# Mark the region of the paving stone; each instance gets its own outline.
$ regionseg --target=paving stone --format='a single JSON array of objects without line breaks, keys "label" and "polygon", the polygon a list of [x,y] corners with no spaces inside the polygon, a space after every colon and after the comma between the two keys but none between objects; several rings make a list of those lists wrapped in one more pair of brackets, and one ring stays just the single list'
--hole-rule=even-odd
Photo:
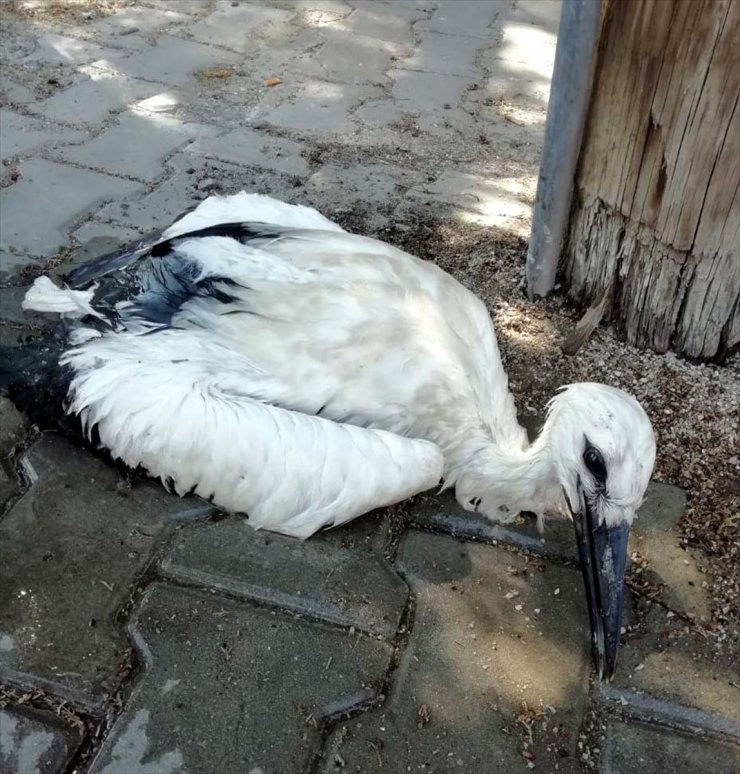
[{"label": "paving stone", "polygon": [[170,2],[169,6],[158,9],[143,7],[125,7],[113,14],[105,17],[89,27],[96,39],[107,41],[117,46],[122,46],[127,48],[140,47],[142,43],[141,36],[151,36],[186,22],[192,22],[192,17],[186,13],[180,12],[181,0],[175,3]]},{"label": "paving stone", "polygon": [[59,319],[57,315],[45,314],[22,309],[21,304],[30,285],[30,281],[23,285],[11,285],[0,288],[0,317],[4,322],[19,326],[30,325],[41,326],[51,321]]},{"label": "paving stone", "polygon": [[515,75],[523,86],[528,84],[549,90],[554,60],[561,3],[534,0],[534,2],[513,4],[502,16],[501,32],[494,48],[482,51],[483,57],[487,54],[499,62],[499,67],[494,67],[492,71],[494,75]]},{"label": "paving stone", "polygon": [[396,69],[389,72],[394,81],[392,95],[404,109],[416,113],[433,113],[438,116],[444,105],[456,106],[463,92],[470,84],[470,79],[451,75],[441,75],[430,73]]},{"label": "paving stone", "polygon": [[5,396],[0,396],[0,455],[4,457],[8,456],[13,449],[23,438],[25,434],[25,419],[10,401]]},{"label": "paving stone", "polygon": [[566,559],[575,559],[576,549],[573,525],[567,518],[555,516],[546,518],[544,535],[539,535],[535,518],[531,516],[521,517],[511,524],[500,524],[487,520],[479,514],[466,511],[458,504],[452,492],[447,491],[439,495],[424,494],[415,499],[415,505],[411,512],[411,519],[421,527],[442,531],[455,537],[520,546],[534,553]]},{"label": "paving stone", "polygon": [[34,91],[16,80],[8,77],[4,71],[0,73],[0,94],[3,100],[3,104],[7,104],[12,103],[18,105],[32,103],[37,100],[37,96]]},{"label": "paving stone", "polygon": [[73,447],[54,434],[45,434],[24,457],[27,475],[35,482],[0,522],[0,543],[3,547],[3,561],[0,565],[1,600],[0,635],[7,647],[0,654],[0,675],[42,686],[50,685],[56,693],[92,701],[110,689],[128,642],[115,623],[115,613],[126,600],[132,587],[169,523],[205,516],[210,509],[198,500],[183,500],[167,494],[159,484],[141,481],[128,484],[114,468]]},{"label": "paving stone", "polygon": [[632,619],[639,622],[623,640],[620,650],[617,671],[611,687],[602,685],[603,697],[629,707],[633,703],[639,708],[645,696],[691,708],[725,719],[736,729],[735,734],[740,738],[740,704],[736,685],[740,683],[740,665],[733,662],[722,642],[713,642],[702,632],[692,628],[684,621],[659,605],[647,605],[638,601],[642,606]]},{"label": "paving stone", "polygon": [[4,509],[8,500],[19,492],[20,484],[12,461],[4,457],[0,459],[0,509]]},{"label": "paving stone", "polygon": [[414,184],[419,178],[418,173],[395,166],[379,164],[361,165],[342,167],[332,164],[325,164],[309,178],[306,187],[308,192],[320,193],[328,203],[338,206],[346,205],[348,200],[355,199],[380,204],[385,203],[399,190],[403,191]]},{"label": "paving stone", "polygon": [[162,116],[155,120],[149,114],[128,112],[122,115],[115,126],[83,145],[66,148],[59,153],[64,159],[82,165],[147,181],[154,180],[163,173],[162,158],[195,137],[211,136],[218,130],[208,126],[185,123],[173,118]]},{"label": "paving stone", "polygon": [[352,6],[341,0],[323,0],[319,3],[306,2],[302,0],[295,2],[291,0],[278,0],[274,4],[285,9],[297,10],[296,19],[302,26],[317,28],[328,26],[335,26],[353,12]]},{"label": "paving stone", "polygon": [[351,15],[332,26],[360,36],[374,37],[384,41],[409,44],[414,43],[414,34],[410,23],[417,18],[423,18],[423,12],[415,11],[410,19],[408,10],[409,3],[390,5],[374,2],[357,7]]},{"label": "paving stone", "polygon": [[715,774],[736,774],[740,769],[740,746],[698,738],[660,727],[612,722],[608,727],[600,767],[602,774],[645,774],[649,772],[671,771],[677,774],[695,774],[699,772],[711,772]]},{"label": "paving stone", "polygon": [[353,124],[347,113],[363,102],[381,96],[381,90],[376,87],[364,85],[351,85],[337,84],[318,81],[311,81],[302,87],[294,99],[258,114],[258,118],[266,123],[287,129],[292,129],[308,134],[340,133],[352,129]]},{"label": "paving stone", "polygon": [[84,132],[78,129],[53,127],[37,119],[17,114],[7,110],[0,110],[0,156],[4,162],[12,157],[27,155],[40,148],[47,149],[56,145],[81,140],[86,136]]},{"label": "paving stone", "polygon": [[[63,283],[70,272],[75,268],[94,259],[118,249],[136,240],[140,240],[142,235],[138,230],[125,226],[97,221],[90,221],[72,232],[73,239],[76,243],[75,248],[71,249],[65,261],[51,268],[48,273],[57,284]],[[58,319],[51,315],[40,315],[51,320]],[[25,310],[20,310],[27,318],[30,314]]]},{"label": "paving stone", "polygon": [[216,138],[199,139],[189,148],[189,152],[237,164],[242,164],[272,170],[280,173],[296,175],[305,175],[308,169],[307,162],[303,156],[304,148],[303,144],[247,129],[238,129]]},{"label": "paving stone", "polygon": [[489,178],[453,170],[444,171],[434,182],[427,183],[421,188],[410,191],[409,195],[416,199],[425,199],[442,202],[453,205],[461,210],[458,214],[462,219],[488,226],[494,226],[524,231],[531,219],[531,204],[524,200],[523,195],[513,195],[507,188],[507,182],[493,175]]},{"label": "paving stone", "polygon": [[263,25],[286,25],[295,14],[291,11],[255,4],[234,4],[229,0],[217,2],[216,10],[187,29],[194,40],[212,45],[228,48],[243,53],[248,52],[254,45],[254,38],[259,35],[260,29]]},{"label": "paving stone", "polygon": [[[196,73],[206,69],[230,65],[238,61],[237,54],[189,40],[185,40],[169,35],[162,35],[157,39],[156,44],[147,45],[133,52],[118,51],[111,53],[104,58],[95,62],[98,67],[123,73],[129,76],[176,86],[184,86],[192,83]],[[182,10],[178,3],[178,11]]]},{"label": "paving stone", "polygon": [[386,21],[390,18],[401,18],[410,24],[428,18],[437,6],[437,0],[405,0],[401,3],[394,0],[348,0],[349,4],[356,8],[357,12],[364,11],[371,11]]},{"label": "paving stone", "polygon": [[316,44],[321,46],[318,51],[310,49],[304,54],[296,57],[295,62],[300,71],[309,77],[320,78],[347,83],[383,83],[387,80],[386,71],[391,65],[391,56],[395,59],[408,55],[412,51],[409,47],[372,37],[355,34],[349,35],[345,31],[326,28],[317,35],[313,29],[307,34],[318,39]]},{"label": "paving stone", "polygon": [[473,38],[432,32],[425,32],[422,36],[421,44],[416,48],[413,55],[399,63],[399,67],[414,70],[441,75],[453,75],[471,78],[479,78],[481,74],[475,64],[477,50],[482,42]]},{"label": "paving stone", "polygon": [[228,521],[195,526],[179,532],[175,541],[162,560],[162,570],[170,577],[216,588],[286,608],[390,638],[395,635],[407,598],[407,587],[382,557],[383,539],[387,525],[374,514],[342,528],[322,533],[305,542],[279,535],[253,530],[243,518],[235,517]]},{"label": "paving stone", "polygon": [[[438,495],[425,494],[418,497],[411,515],[415,523],[462,538],[517,545],[533,552],[570,560],[576,560],[576,547],[573,526],[568,518],[554,515],[546,518],[544,535],[540,537],[534,517],[523,517],[512,524],[499,524],[489,521],[477,514],[464,510],[457,502],[452,492],[448,491]],[[630,550],[638,550],[659,573],[658,567],[667,573],[675,569],[675,559],[669,532],[685,511],[686,497],[684,491],[674,486],[654,481],[649,484],[643,505],[631,531]],[[687,582],[677,569],[670,579],[672,586],[665,591],[671,599],[679,599]],[[693,569],[681,559],[681,567],[693,578]],[[669,562],[666,566],[663,560],[667,555]],[[677,549],[683,558],[686,553]]]},{"label": "paving stone", "polygon": [[48,713],[40,713],[24,708],[13,708],[8,707],[0,709],[0,770],[9,774],[52,774],[63,771],[65,763],[80,743],[79,737],[63,727],[59,721]]},{"label": "paving stone", "polygon": [[137,230],[126,226],[101,222],[96,220],[90,220],[71,232],[72,236],[81,247],[71,253],[70,259],[61,266],[62,273],[67,273],[73,266],[114,250],[139,238],[140,234]]},{"label": "paving stone", "polygon": [[507,0],[488,0],[484,2],[477,0],[456,0],[452,2],[443,0],[439,5],[429,20],[420,21],[415,27],[419,30],[448,34],[469,36],[490,39],[491,35],[490,27],[498,18],[507,14],[511,5]]},{"label": "paving stone", "polygon": [[175,156],[167,162],[166,167],[172,173],[151,192],[143,196],[139,195],[107,205],[95,214],[99,220],[111,220],[146,232],[171,224],[175,219],[210,193],[198,189],[199,181],[206,179],[215,180],[219,190],[210,192],[234,193],[244,190],[267,194],[291,201],[300,197],[301,190],[295,187],[293,179],[269,171],[226,165],[186,151]]},{"label": "paving stone", "polygon": [[33,255],[40,256],[52,254],[68,243],[65,228],[72,220],[90,210],[104,200],[132,193],[139,187],[136,183],[96,172],[76,168],[41,159],[34,159],[20,163],[21,180],[0,192],[0,246],[6,250],[16,252],[27,252]]},{"label": "paving stone", "polygon": [[394,100],[388,99],[382,99],[365,102],[352,112],[352,117],[361,127],[365,128],[369,127],[386,128],[401,121],[406,113],[402,107]]},{"label": "paving stone", "polygon": [[125,107],[135,100],[154,95],[162,88],[158,85],[143,81],[129,78],[119,73],[104,71],[94,67],[81,68],[77,83],[32,106],[32,111],[54,120],[75,124],[81,123],[98,124],[108,119],[112,111],[117,111]]},{"label": "paving stone", "polygon": [[[177,12],[196,16],[209,10],[212,8],[212,0],[177,0]],[[171,11],[174,0],[142,0],[142,5],[160,10]]]},{"label": "paving stone", "polygon": [[587,617],[578,571],[549,565],[544,572],[517,554],[493,547],[461,543],[446,537],[411,532],[403,539],[397,562],[416,595],[416,612],[411,633],[385,707],[339,727],[326,744],[322,772],[336,771],[337,760],[343,761],[347,771],[375,771],[382,764],[394,771],[517,771],[527,764],[522,754],[527,736],[515,716],[526,707],[545,713],[532,726],[536,765],[549,772],[557,762],[560,771],[570,771],[587,697],[589,668]]},{"label": "paving stone", "polygon": [[19,491],[20,485],[13,460],[11,456],[16,446],[24,439],[26,431],[26,424],[23,417],[6,397],[0,396],[0,514],[8,499]]},{"label": "paving stone", "polygon": [[636,551],[648,562],[642,577],[649,583],[662,585],[661,601],[676,612],[693,617],[700,621],[709,622],[712,615],[712,603],[706,588],[706,577],[702,569],[699,551],[682,548],[680,535],[675,526],[686,511],[686,494],[682,489],[668,484],[652,482],[648,490],[645,503],[633,528],[630,543],[630,551]]},{"label": "paving stone", "polygon": [[299,621],[292,617],[215,595],[157,584],[148,591],[132,626],[133,635],[147,662],[146,672],[91,768],[97,774],[111,774],[127,771],[145,772],[214,771],[224,773],[303,771],[320,746],[322,719],[370,700],[377,692],[390,659],[390,646],[358,634]]},{"label": "paving stone", "polygon": [[38,36],[35,40],[35,50],[23,60],[23,64],[28,65],[41,62],[51,64],[78,65],[87,64],[95,60],[102,58],[109,52],[92,42],[53,33],[45,33]]}]

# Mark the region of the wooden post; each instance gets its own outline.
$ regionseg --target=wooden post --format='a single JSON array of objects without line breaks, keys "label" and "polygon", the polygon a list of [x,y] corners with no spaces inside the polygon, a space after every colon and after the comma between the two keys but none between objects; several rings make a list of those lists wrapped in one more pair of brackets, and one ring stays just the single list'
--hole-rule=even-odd
[{"label": "wooden post", "polygon": [[576,178],[569,229],[561,260],[561,272],[570,298],[588,306],[613,282],[610,314],[632,344],[704,360],[722,360],[740,345],[740,0],[610,0],[605,14],[591,100]]}]

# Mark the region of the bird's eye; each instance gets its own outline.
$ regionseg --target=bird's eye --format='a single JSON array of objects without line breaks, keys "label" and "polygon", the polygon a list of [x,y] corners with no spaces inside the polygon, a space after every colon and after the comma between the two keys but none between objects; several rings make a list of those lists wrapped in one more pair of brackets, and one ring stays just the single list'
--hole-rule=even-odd
[{"label": "bird's eye", "polygon": [[607,474],[605,462],[600,452],[594,446],[588,446],[584,453],[583,458],[587,468],[598,483],[603,484],[606,482]]}]

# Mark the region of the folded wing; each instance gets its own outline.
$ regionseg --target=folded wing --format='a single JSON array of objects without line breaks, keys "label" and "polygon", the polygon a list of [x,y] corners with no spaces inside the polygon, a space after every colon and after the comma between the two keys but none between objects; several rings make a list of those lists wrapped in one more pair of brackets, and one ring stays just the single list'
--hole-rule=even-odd
[{"label": "folded wing", "polygon": [[76,372],[70,388],[70,410],[80,415],[84,428],[96,427],[101,444],[130,467],[140,466],[182,494],[193,492],[225,509],[247,513],[252,526],[304,538],[319,530],[340,524],[372,509],[393,503],[437,485],[443,473],[443,456],[434,444],[302,414],[280,404],[288,391],[245,359],[189,332],[167,329],[145,336],[103,335],[66,354],[64,360]]}]

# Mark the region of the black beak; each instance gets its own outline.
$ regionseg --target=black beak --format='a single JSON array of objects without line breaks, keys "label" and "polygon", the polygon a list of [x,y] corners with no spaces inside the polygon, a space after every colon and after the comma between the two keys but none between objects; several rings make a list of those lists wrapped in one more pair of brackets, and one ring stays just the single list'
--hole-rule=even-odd
[{"label": "black beak", "polygon": [[627,524],[609,527],[604,524],[599,525],[595,516],[590,509],[586,498],[579,491],[581,512],[573,514],[582,571],[584,579],[590,620],[592,649],[594,662],[599,679],[612,679],[615,671],[621,628],[624,584],[629,528]]}]

